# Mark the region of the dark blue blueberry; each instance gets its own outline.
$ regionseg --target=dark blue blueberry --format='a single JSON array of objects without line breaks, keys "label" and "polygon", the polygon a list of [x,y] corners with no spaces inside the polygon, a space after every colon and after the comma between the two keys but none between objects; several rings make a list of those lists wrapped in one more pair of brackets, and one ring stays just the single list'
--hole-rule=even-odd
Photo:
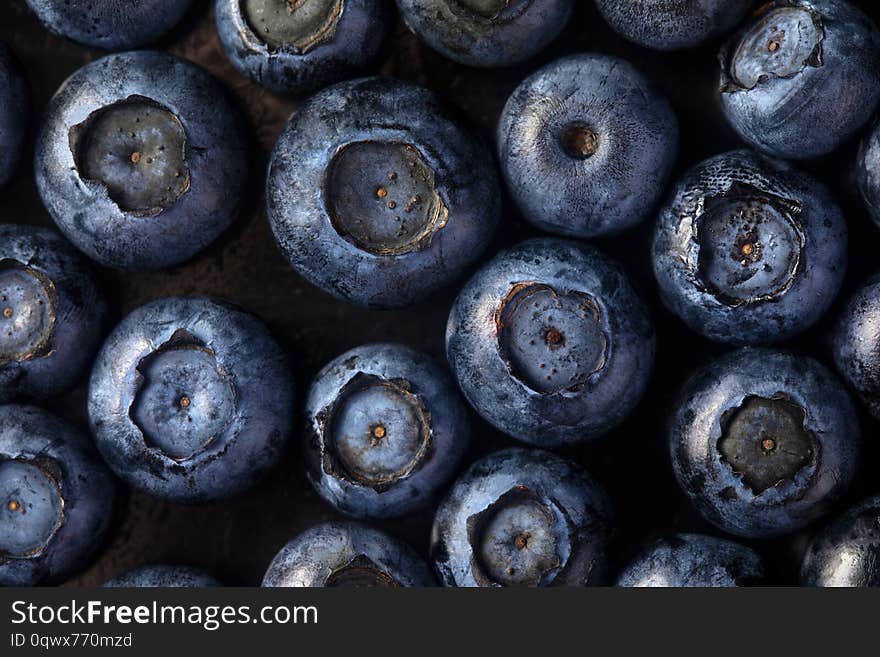
[{"label": "dark blue blueberry", "polygon": [[837,369],[866,405],[873,416],[880,419],[880,276],[874,276],[859,289],[848,302],[837,321],[833,336],[833,355]]},{"label": "dark blue blueberry", "polygon": [[579,586],[603,584],[606,573],[606,553],[611,531],[611,510],[605,494],[585,471],[574,463],[541,450],[513,448],[494,453],[476,462],[455,484],[437,511],[431,537],[431,552],[435,567],[444,585],[461,587],[540,586],[552,585]]},{"label": "dark blue blueberry", "polygon": [[701,0],[697,1],[643,0],[595,0],[599,10],[615,32],[634,43],[657,50],[670,51],[694,48],[723,35],[733,29],[753,4],[753,0]]},{"label": "dark blue blueberry", "polygon": [[558,60],[525,79],[508,100],[497,129],[499,157],[509,191],[526,219],[540,228],[553,233],[586,238],[615,233],[638,224],[656,207],[674,164],[678,148],[678,123],[670,105],[633,66],[623,60],[605,55],[577,55]]},{"label": "dark blue blueberry", "polygon": [[750,548],[728,540],[694,534],[679,534],[656,541],[632,561],[618,578],[617,587],[730,587],[757,585],[764,577],[764,569],[760,556]]},{"label": "dark blue blueberry", "polygon": [[450,377],[426,356],[402,345],[374,344],[353,349],[336,358],[321,370],[312,384],[306,402],[307,431],[304,436],[304,455],[308,477],[320,495],[340,511],[356,517],[382,518],[401,515],[427,505],[455,473],[469,444],[470,430],[466,410]]},{"label": "dark blue blueberry", "polygon": [[349,77],[365,68],[376,59],[392,18],[386,0],[315,0],[295,3],[290,0],[216,0],[216,21],[222,45],[233,64],[243,73],[258,83],[276,92],[301,94]]},{"label": "dark blue blueberry", "polygon": [[389,79],[372,77],[342,83],[321,91],[303,104],[290,119],[272,153],[267,184],[267,211],[277,242],[296,270],[313,284],[348,302],[379,308],[408,305],[456,279],[487,248],[500,215],[500,190],[491,155],[484,145],[444,113],[435,94],[421,87]]},{"label": "dark blue blueberry", "polygon": [[344,587],[349,588],[382,587],[386,588],[435,586],[436,582],[428,566],[408,545],[385,533],[355,522],[328,522],[314,527],[298,535],[281,549],[269,566],[262,582],[262,587]]},{"label": "dark blue blueberry", "polygon": [[487,68],[509,66],[526,61],[549,45],[563,30],[573,15],[574,0],[396,0],[399,10],[410,29],[432,48],[448,58],[465,65]]},{"label": "dark blue blueberry", "polygon": [[35,13],[46,28],[55,33],[84,45],[109,50],[120,50],[139,47],[157,41],[177,24],[192,4],[191,0],[26,0],[29,7]]},{"label": "dark blue blueberry", "polygon": [[249,488],[279,460],[292,428],[293,387],[285,354],[259,319],[231,305],[205,298],[165,298],[143,306],[128,315],[108,338],[97,358],[91,377],[88,405],[90,423],[98,448],[112,469],[132,486],[157,497],[184,502],[198,502],[228,497]]},{"label": "dark blue blueberry", "polygon": [[200,569],[191,567],[162,564],[155,564],[138,567],[123,573],[105,582],[103,586],[109,588],[201,588],[223,586],[218,580],[208,573]]},{"label": "dark blue blueberry", "polygon": [[810,358],[765,349],[743,348],[722,357],[696,374],[685,387],[671,419],[669,440],[673,466],[679,484],[705,518],[728,533],[751,538],[773,537],[799,530],[825,514],[848,487],[856,471],[859,459],[860,433],[854,407],[842,384],[827,369]]},{"label": "dark blue blueberry", "polygon": [[247,172],[247,154],[237,115],[220,85],[207,72],[183,60],[164,53],[141,51],[107,56],[81,68],[64,83],[52,99],[36,150],[36,179],[43,202],[60,229],[82,251],[104,265],[127,269],[158,269],[183,262],[207,246],[237,218]]},{"label": "dark blue blueberry", "polygon": [[85,566],[106,536],[113,514],[115,483],[111,474],[99,457],[87,436],[64,421],[38,408],[18,405],[0,405],[0,586],[27,586],[59,583]]},{"label": "dark blue blueberry", "polygon": [[103,336],[107,311],[106,303],[87,260],[54,231],[26,226],[0,224],[0,403],[18,398],[48,398],[69,389],[87,371]]},{"label": "dark blue blueberry", "polygon": [[868,499],[850,509],[840,517],[834,520],[815,537],[808,549],[801,570],[801,584],[807,586],[834,587],[880,587],[880,495]]},{"label": "dark blue blueberry", "polygon": [[4,186],[16,172],[26,140],[29,121],[30,103],[29,89],[21,66],[6,43],[0,40],[0,187]]},{"label": "dark blue blueberry", "polygon": [[735,151],[710,158],[693,168],[679,181],[670,199],[660,213],[653,244],[653,267],[664,303],[693,330],[713,340],[737,345],[781,341],[805,330],[822,316],[838,293],[845,272],[847,253],[847,226],[839,208],[822,184],[779,160],[771,160],[749,151]]},{"label": "dark blue blueberry", "polygon": [[811,158],[830,153],[855,134],[870,118],[880,102],[880,32],[863,12],[845,0],[777,0],[766,4],[721,51],[721,100],[727,120],[743,139],[768,154],[791,159]]},{"label": "dark blue blueberry", "polygon": [[554,447],[599,437],[623,420],[635,406],[645,390],[652,369],[655,344],[654,331],[647,311],[618,265],[591,246],[561,239],[532,239],[499,254],[467,283],[453,306],[447,326],[446,345],[448,360],[468,401],[491,424],[515,438],[538,446]]},{"label": "dark blue blueberry", "polygon": [[859,151],[856,168],[856,175],[859,191],[873,221],[880,227],[880,123],[877,123],[863,142]]}]

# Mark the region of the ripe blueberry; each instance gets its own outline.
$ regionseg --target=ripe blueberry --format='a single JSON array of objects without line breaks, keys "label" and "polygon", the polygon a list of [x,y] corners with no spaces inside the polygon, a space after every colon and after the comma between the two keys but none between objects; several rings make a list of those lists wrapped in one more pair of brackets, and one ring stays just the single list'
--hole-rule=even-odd
[{"label": "ripe blueberry", "polygon": [[316,0],[305,3],[288,0],[216,0],[216,21],[222,45],[233,64],[243,73],[258,83],[276,92],[304,93],[351,76],[368,65],[376,58],[391,19],[386,0]]},{"label": "ripe blueberry", "polygon": [[856,177],[859,191],[873,221],[880,227],[880,122],[873,127],[870,133],[862,143],[859,151],[856,168]]},{"label": "ripe blueberry", "polygon": [[874,418],[880,418],[880,276],[874,276],[858,290],[847,304],[838,319],[833,336],[833,355],[837,369],[866,405]]},{"label": "ripe blueberry", "polygon": [[0,223],[0,403],[18,398],[48,398],[69,389],[90,366],[102,338],[107,312],[106,303],[87,260],[53,230]]},{"label": "ripe blueberry", "polygon": [[494,453],[476,462],[455,484],[437,511],[431,537],[432,560],[445,586],[542,586],[551,585],[584,586],[604,583],[607,544],[610,536],[611,510],[605,494],[585,471],[574,463],[541,450],[511,448]]},{"label": "ripe blueberry", "polygon": [[777,536],[799,530],[826,513],[847,488],[856,471],[859,459],[860,435],[855,409],[842,385],[827,369],[812,359],[764,349],[744,348],[726,355],[698,372],[688,383],[673,414],[670,426],[670,448],[674,472],[682,488],[705,518],[728,533],[753,538]]},{"label": "ripe blueberry", "polygon": [[22,69],[11,50],[5,42],[0,41],[0,189],[13,177],[19,164],[27,135],[28,119],[30,108],[29,89]]},{"label": "ripe blueberry", "polygon": [[532,239],[499,254],[467,283],[454,304],[447,324],[446,343],[448,361],[469,403],[491,424],[515,438],[538,446],[553,447],[594,438],[613,428],[628,415],[643,394],[653,366],[655,335],[646,309],[631,287],[622,268],[591,246],[561,239]]},{"label": "ripe blueberry", "polygon": [[450,377],[426,356],[402,345],[374,344],[356,348],[337,357],[321,370],[310,388],[306,402],[307,429],[305,433],[304,456],[309,479],[321,496],[342,512],[353,516],[380,518],[401,515],[427,505],[455,473],[469,444],[470,430],[466,410]]},{"label": "ripe blueberry", "polygon": [[285,545],[274,558],[267,570],[262,583],[262,587],[343,587],[348,588],[381,587],[391,588],[436,586],[436,582],[428,566],[408,545],[385,533],[355,522],[328,522],[316,526],[300,534]]},{"label": "ripe blueberry", "polygon": [[0,586],[25,586],[59,583],[83,567],[101,544],[108,530],[113,513],[115,481],[87,437],[68,423],[38,408],[11,404],[0,406]]},{"label": "ripe blueberry", "polygon": [[510,192],[526,219],[545,231],[570,236],[586,238],[618,232],[641,222],[656,206],[674,164],[678,148],[678,124],[671,106],[633,66],[621,59],[603,55],[577,55],[557,60],[526,79],[508,99],[497,129],[500,164]]},{"label": "ripe blueberry", "polygon": [[572,15],[575,0],[397,0],[398,7],[409,28],[432,48],[448,58],[464,65],[487,68],[509,66],[520,63],[532,57],[552,42],[566,26]]},{"label": "ripe blueberry", "polygon": [[198,568],[163,564],[154,564],[141,566],[125,572],[105,582],[103,586],[107,588],[201,588],[223,586],[218,580],[208,573]]},{"label": "ripe blueberry", "polygon": [[726,116],[731,125],[744,140],[767,154],[790,159],[812,158],[831,152],[856,133],[870,118],[880,102],[880,33],[863,12],[846,0],[778,0],[766,4],[755,16],[721,51],[721,101]]},{"label": "ripe blueberry", "polygon": [[309,281],[333,295],[353,303],[378,308],[406,305],[453,281],[487,246],[500,216],[499,186],[490,152],[441,109],[437,97],[426,89],[394,80],[373,77],[338,84],[314,95],[291,117],[272,154],[267,181],[267,212],[277,241],[294,268]]},{"label": "ripe blueberry", "polygon": [[656,541],[632,561],[618,578],[617,587],[733,587],[755,585],[764,578],[763,564],[758,554],[748,547],[728,540],[695,534],[679,534]]},{"label": "ripe blueberry", "polygon": [[146,305],[128,315],[105,342],[92,371],[88,404],[90,423],[99,450],[115,473],[134,487],[161,498],[185,502],[198,502],[228,497],[251,486],[278,461],[291,431],[293,392],[286,356],[262,322],[252,315],[222,302],[203,298],[165,298]]},{"label": "ripe blueberry", "polygon": [[822,184],[779,160],[771,160],[748,151],[735,151],[710,158],[694,167],[678,182],[669,201],[661,211],[654,236],[653,267],[664,303],[694,331],[716,341],[738,344],[764,343],[786,339],[808,328],[821,317],[836,296],[845,273],[847,229],[841,212]]},{"label": "ripe blueberry", "polygon": [[183,262],[207,246],[236,219],[245,182],[247,156],[237,116],[220,85],[206,72],[188,62],[163,53],[141,51],[106,56],[81,68],[64,83],[52,99],[36,151],[36,174],[38,187],[45,206],[62,231],[82,251],[104,265],[127,269],[158,269]]},{"label": "ripe blueberry", "polygon": [[880,587],[880,497],[872,497],[855,506],[833,521],[814,538],[806,553],[801,572],[801,584],[807,586],[836,587]]},{"label": "ripe blueberry", "polygon": [[132,49],[157,41],[177,24],[192,4],[191,0],[99,0],[26,0],[27,4],[48,30],[87,46],[112,50]]}]

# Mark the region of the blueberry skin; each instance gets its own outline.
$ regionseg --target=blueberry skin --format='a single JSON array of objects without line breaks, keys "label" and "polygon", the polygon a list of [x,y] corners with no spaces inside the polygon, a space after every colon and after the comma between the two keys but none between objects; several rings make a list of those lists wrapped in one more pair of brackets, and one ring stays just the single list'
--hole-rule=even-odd
[{"label": "blueberry skin", "polygon": [[[847,258],[847,226],[839,208],[822,183],[784,163],[742,149],[713,157],[695,166],[676,184],[670,199],[660,211],[653,242],[653,268],[664,304],[695,331],[714,341],[736,344],[768,343],[787,339],[814,324],[830,306],[842,284]],[[750,256],[742,255],[750,248]]]},{"label": "blueberry skin", "polygon": [[102,585],[106,588],[202,588],[223,586],[218,580],[208,573],[198,568],[164,564],[152,564],[138,567],[123,573],[109,580]]},{"label": "blueberry skin", "polygon": [[[58,488],[60,516],[53,532],[40,551],[27,556],[11,556],[8,552],[0,551],[0,586],[28,586],[58,584],[87,565],[93,554],[101,546],[111,524],[116,488],[115,480],[98,455],[88,437],[73,426],[49,413],[35,407],[11,404],[0,406],[0,464],[25,463],[37,468]],[[16,502],[33,514],[39,512],[27,498],[17,500],[0,499],[0,514],[13,514],[12,501]],[[0,521],[4,525],[12,519],[3,517]]]},{"label": "blueberry skin", "polygon": [[562,31],[571,19],[575,2],[570,0],[418,0],[396,0],[398,8],[408,27],[429,46],[447,58],[464,65],[485,68],[513,66],[531,58],[551,43]]},{"label": "blueberry skin", "polygon": [[470,444],[470,428],[466,409],[450,376],[424,354],[398,344],[371,344],[352,349],[333,360],[320,371],[310,387],[305,406],[307,427],[304,437],[303,455],[309,480],[321,496],[339,511],[358,518],[386,518],[402,515],[426,506],[454,475]]},{"label": "blueberry skin", "polygon": [[815,537],[807,550],[801,570],[801,584],[805,586],[824,587],[880,587],[880,496],[875,496],[861,502],[833,521]]},{"label": "blueberry skin", "polygon": [[[45,399],[59,394],[72,387],[89,368],[103,336],[107,318],[107,304],[88,261],[56,232],[46,229],[0,223],[0,403],[18,399]],[[39,337],[32,341],[26,352],[13,354],[14,346],[7,342],[18,318],[32,311],[45,318]],[[10,295],[22,281],[34,286],[25,290],[25,295],[13,300]],[[29,330],[26,325],[19,330]]]},{"label": "blueberry skin", "polygon": [[86,46],[112,50],[132,49],[155,42],[171,30],[181,19],[191,6],[193,0],[128,0],[123,3],[118,0],[26,0],[27,4],[48,30]]},{"label": "blueberry skin", "polygon": [[300,534],[285,545],[273,559],[266,572],[262,583],[263,587],[435,587],[436,581],[427,565],[409,546],[392,536],[359,523],[338,521],[320,524]]},{"label": "blueberry skin", "polygon": [[549,64],[525,80],[508,99],[497,128],[499,158],[508,189],[524,217],[539,228],[555,234],[586,238],[616,233],[640,223],[656,208],[678,153],[678,123],[671,106],[634,67],[620,58],[590,54],[566,57]]},{"label": "blueberry skin", "polygon": [[679,534],[656,541],[632,561],[619,577],[616,586],[623,587],[737,587],[754,585],[764,579],[764,568],[760,557],[753,549],[728,540],[695,534]]},{"label": "blueberry skin", "polygon": [[[630,285],[621,267],[591,246],[554,238],[531,239],[497,255],[464,286],[451,311],[446,330],[446,355],[465,397],[483,418],[502,431],[522,441],[541,447],[558,447],[596,438],[617,425],[632,411],[645,390],[654,363],[655,333],[646,309]],[[524,298],[532,298],[544,309],[539,319],[518,313]],[[553,321],[554,306],[559,312]]]},{"label": "blueberry skin", "polygon": [[333,29],[324,39],[299,48],[293,45],[273,46],[255,32],[245,13],[242,0],[215,0],[215,14],[220,40],[227,55],[238,70],[259,84],[277,93],[304,94],[349,77],[366,68],[375,61],[390,25],[392,15],[385,0],[327,0],[328,11],[339,11],[336,19],[332,21]]},{"label": "blueberry skin", "polygon": [[16,171],[22,155],[28,130],[30,107],[30,91],[22,67],[7,44],[0,40],[0,189],[9,181]]},{"label": "blueberry skin", "polygon": [[[500,217],[500,189],[490,151],[442,110],[438,98],[426,89],[391,79],[372,77],[337,84],[314,95],[291,116],[272,153],[267,180],[267,214],[278,245],[299,274],[318,287],[344,301],[373,308],[401,307],[419,300],[456,279],[487,247]],[[382,234],[383,226],[393,222],[402,227],[399,234]],[[408,177],[408,170],[421,172],[422,178]],[[359,223],[362,215],[368,217],[366,228]],[[398,190],[408,192],[397,199]]]},{"label": "blueberry skin", "polygon": [[765,538],[783,535],[802,528],[827,513],[849,485],[857,469],[861,439],[855,409],[845,389],[829,370],[810,358],[768,349],[743,348],[720,358],[698,372],[685,387],[671,417],[669,439],[673,469],[681,487],[705,518],[727,533],[750,538]]},{"label": "blueberry skin", "polygon": [[95,363],[89,387],[88,408],[90,424],[99,451],[117,475],[132,486],[158,498],[187,503],[203,502],[230,497],[254,485],[279,459],[291,433],[293,418],[293,385],[286,356],[260,319],[227,303],[212,299],[175,297],[157,300],[133,311],[114,330],[104,344]]},{"label": "blueberry skin", "polygon": [[874,417],[880,419],[880,354],[877,349],[880,338],[880,276],[873,276],[855,293],[844,308],[836,323],[832,338],[832,352],[836,367],[848,384],[852,387]]},{"label": "blueberry skin", "polygon": [[533,586],[575,586],[602,585],[605,581],[607,548],[611,533],[611,508],[604,492],[583,469],[574,463],[542,450],[511,448],[493,453],[478,461],[457,481],[437,510],[431,536],[431,555],[436,570],[444,586],[470,587]]},{"label": "blueberry skin", "polygon": [[681,2],[671,2],[667,0],[596,0],[597,7],[614,31],[625,39],[648,48],[664,51],[672,51],[694,48],[721,36],[730,31],[745,17],[753,3],[749,0],[701,0]]},{"label": "blueberry skin", "polygon": [[859,191],[870,216],[874,223],[880,226],[880,123],[876,123],[868,135],[861,144],[856,165],[856,178]]},{"label": "blueberry skin", "polygon": [[[38,188],[46,208],[63,233],[83,252],[103,265],[122,269],[145,270],[160,269],[184,262],[216,239],[237,218],[246,181],[248,157],[238,116],[219,83],[203,69],[168,54],[146,51],[108,55],[76,71],[58,90],[49,105],[44,125],[37,142],[35,169]],[[128,210],[110,196],[106,183],[84,178],[74,154],[86,121],[101,116],[101,109],[144,99],[169,111],[185,134],[186,181],[174,202],[145,211]],[[122,178],[124,190],[127,171],[124,161],[107,170]]]},{"label": "blueberry skin", "polygon": [[[832,152],[864,126],[880,103],[880,31],[862,11],[845,0],[777,0],[751,20],[721,51],[721,102],[728,121],[741,138],[765,153],[789,159],[813,158]],[[780,34],[799,35],[795,43],[774,39]],[[740,58],[736,55],[745,38],[746,44]]]}]

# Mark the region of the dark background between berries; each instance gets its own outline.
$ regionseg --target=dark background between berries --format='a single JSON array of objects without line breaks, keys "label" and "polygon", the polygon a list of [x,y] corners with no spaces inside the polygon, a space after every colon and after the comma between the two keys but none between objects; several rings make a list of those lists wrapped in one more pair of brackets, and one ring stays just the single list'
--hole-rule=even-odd
[{"label": "dark background between berries", "polygon": [[[442,359],[446,318],[457,289],[447,289],[423,303],[398,311],[367,311],[334,300],[296,276],[275,246],[263,209],[262,188],[268,153],[297,101],[272,95],[239,75],[222,52],[213,19],[213,2],[199,2],[167,40],[156,46],[202,65],[223,81],[247,117],[253,142],[253,177],[244,215],[219,241],[186,265],[162,272],[137,274],[101,272],[114,307],[114,321],[141,304],[162,296],[204,294],[222,296],[262,316],[291,354],[300,402],[311,378],[322,365],[345,350],[370,341],[398,341]],[[675,483],[666,447],[665,424],[671,402],[692,370],[726,350],[694,334],[660,305],[649,263],[651,226],[649,222],[621,236],[595,242],[624,264],[638,290],[649,303],[658,330],[658,359],[646,396],[627,422],[606,437],[566,454],[586,466],[607,489],[616,508],[618,530],[612,561],[620,569],[646,539],[679,530],[719,534],[693,510]],[[261,485],[232,500],[195,507],[176,506],[134,492],[123,497],[112,536],[93,565],[70,584],[92,586],[143,562],[168,561],[207,567],[230,585],[257,585],[275,552],[297,533],[336,514],[307,484],[295,442],[282,463]],[[589,1],[578,2],[573,22],[553,45],[527,65],[511,69],[481,71],[453,64],[419,43],[398,18],[386,45],[379,72],[432,87],[490,140],[505,99],[525,76],[549,61],[572,52],[593,51],[623,56],[644,72],[671,99],[682,128],[681,151],[675,175],[708,156],[743,145],[724,121],[718,99],[717,45],[670,55],[633,46],[612,33]],[[855,192],[852,172],[858,144],[853,141],[828,157],[798,165],[828,184],[844,210],[850,229],[850,264],[843,291],[825,321],[786,347],[831,365],[828,337],[830,322],[853,289],[879,268],[880,231],[872,225]],[[0,8],[0,39],[8,41],[24,65],[33,90],[35,128],[51,95],[71,72],[102,54],[49,34],[26,8],[24,0],[6,0]],[[35,189],[31,148],[15,179],[0,194],[0,222],[52,225]],[[812,529],[782,540],[748,542],[765,557],[772,583],[793,584]],[[860,408],[865,447],[860,473],[842,507],[880,491],[880,447],[876,438],[878,425]],[[433,508],[395,521],[376,523],[426,554]],[[506,201],[502,225],[490,252],[537,234]],[[85,428],[85,381],[72,392],[45,405]],[[513,442],[473,416],[476,440],[471,459]],[[880,5],[872,0],[855,0],[875,21],[880,22]]]}]

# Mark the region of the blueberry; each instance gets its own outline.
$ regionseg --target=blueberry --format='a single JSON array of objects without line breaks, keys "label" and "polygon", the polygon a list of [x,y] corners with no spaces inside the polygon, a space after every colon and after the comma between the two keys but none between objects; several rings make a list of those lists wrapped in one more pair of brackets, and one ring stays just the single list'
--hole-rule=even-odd
[{"label": "blueberry", "polygon": [[435,567],[445,586],[540,586],[551,585],[584,586],[604,583],[607,545],[610,537],[611,510],[605,494],[584,470],[574,463],[541,450],[512,448],[496,452],[478,461],[457,481],[438,509],[432,530],[431,551]]},{"label": "blueberry", "polygon": [[880,227],[880,123],[877,123],[862,143],[859,152],[856,167],[856,177],[859,191],[873,221]]},{"label": "blueberry", "polygon": [[549,45],[563,30],[571,18],[575,0],[397,0],[398,8],[410,29],[432,48],[451,60],[470,66],[489,68],[511,66],[528,60]]},{"label": "blueberry", "polygon": [[507,187],[525,218],[543,230],[562,235],[586,238],[618,232],[639,223],[655,208],[674,165],[678,147],[678,123],[670,105],[635,68],[625,61],[611,56],[589,54],[563,58],[537,71],[516,89],[505,106],[497,130],[499,156]]},{"label": "blueberry", "polygon": [[858,289],[842,311],[837,321],[833,336],[833,355],[837,369],[866,405],[873,416],[880,419],[880,276],[874,276]]},{"label": "blueberry", "polygon": [[655,339],[650,317],[619,266],[589,245],[559,239],[545,238],[526,241],[496,256],[467,283],[454,304],[447,324],[446,345],[448,360],[469,403],[491,424],[513,437],[538,446],[553,447],[594,438],[610,430],[627,416],[644,393],[653,365]]},{"label": "blueberry", "polygon": [[767,154],[793,159],[817,157],[831,152],[856,133],[870,118],[880,102],[880,33],[863,12],[845,0],[777,0],[767,4],[721,51],[721,99],[725,115],[740,137]]},{"label": "blueberry", "polygon": [[407,545],[385,533],[355,522],[328,522],[316,526],[302,533],[286,544],[272,560],[262,582],[262,587],[339,587],[352,588],[381,587],[386,588],[435,586],[436,582],[427,564]]},{"label": "blueberry", "polygon": [[87,260],[53,230],[0,223],[0,403],[18,398],[44,399],[66,391],[87,371],[99,346],[106,320],[107,306]]},{"label": "blueberry", "polygon": [[807,586],[836,587],[880,587],[880,496],[875,496],[860,503],[832,522],[815,537],[808,549],[801,570],[801,584]]},{"label": "blueberry", "polygon": [[654,236],[653,264],[663,302],[693,330],[713,340],[737,344],[763,343],[783,340],[805,330],[821,317],[838,293],[844,275],[847,252],[847,225],[838,207],[822,184],[781,161],[771,160],[748,151],[736,151],[716,156],[697,165],[677,183],[671,198],[661,211]]},{"label": "blueberry", "polygon": [[0,189],[14,176],[22,156],[28,129],[30,108],[30,98],[28,85],[25,78],[23,69],[11,50],[5,42],[0,41]]},{"label": "blueberry", "polygon": [[267,213],[279,246],[297,271],[312,283],[343,300],[375,308],[402,306],[424,298],[432,291],[455,280],[487,247],[500,216],[500,190],[490,152],[441,109],[438,98],[427,89],[394,80],[375,77],[342,83],[321,91],[303,104],[290,119],[274,149],[269,167],[267,186]]},{"label": "blueberry", "polygon": [[596,0],[598,9],[615,32],[630,41],[649,48],[665,51],[681,50],[697,47],[730,31],[747,13],[752,4],[752,0],[707,0],[678,2],[667,0]]},{"label": "blueberry", "polygon": [[694,534],[680,534],[658,540],[633,560],[618,578],[617,587],[738,587],[758,584],[764,577],[764,568],[760,557],[752,549],[728,540]]},{"label": "blueberry", "polygon": [[386,0],[317,0],[295,3],[290,0],[216,0],[216,21],[222,45],[233,64],[243,73],[258,83],[276,92],[304,93],[351,76],[375,61],[392,18]]},{"label": "blueberry", "polygon": [[87,437],[68,423],[38,408],[18,405],[2,405],[0,409],[0,586],[25,586],[59,583],[85,566],[107,534],[113,514],[115,482]]},{"label": "blueberry", "polygon": [[703,516],[722,530],[743,537],[758,538],[778,536],[800,529],[827,513],[851,482],[859,462],[860,434],[855,409],[842,385],[826,368],[809,358],[767,349],[743,348],[724,356],[698,372],[687,384],[670,422],[670,448],[674,471],[679,483]]},{"label": "blueberry", "polygon": [[30,8],[50,31],[84,45],[109,50],[120,50],[140,47],[155,42],[171,30],[181,19],[192,4],[191,0],[99,0],[25,0]]},{"label": "blueberry", "polygon": [[351,516],[381,518],[401,515],[427,505],[454,474],[462,460],[469,444],[470,430],[466,410],[450,377],[425,355],[401,345],[373,344],[350,350],[332,361],[321,370],[312,384],[306,402],[307,429],[305,434],[304,455],[309,479],[321,496],[339,510]]},{"label": "blueberry", "polygon": [[95,363],[90,383],[88,405],[90,424],[98,447],[110,467],[129,484],[159,498],[185,502],[199,502],[229,497],[251,486],[278,461],[291,431],[293,392],[286,356],[259,319],[226,303],[204,298],[165,298],[140,307],[127,316],[108,338]]},{"label": "blueberry", "polygon": [[237,217],[247,173],[247,154],[237,115],[221,87],[209,74],[194,65],[164,53],[141,51],[106,56],[79,69],[62,85],[50,103],[45,123],[36,148],[36,174],[38,187],[45,206],[62,231],[82,251],[104,265],[127,269],[158,269],[183,262],[212,242]]},{"label": "blueberry", "polygon": [[123,573],[105,582],[103,586],[107,588],[201,588],[223,586],[218,580],[208,573],[200,569],[191,567],[162,564],[155,564],[138,567]]}]

